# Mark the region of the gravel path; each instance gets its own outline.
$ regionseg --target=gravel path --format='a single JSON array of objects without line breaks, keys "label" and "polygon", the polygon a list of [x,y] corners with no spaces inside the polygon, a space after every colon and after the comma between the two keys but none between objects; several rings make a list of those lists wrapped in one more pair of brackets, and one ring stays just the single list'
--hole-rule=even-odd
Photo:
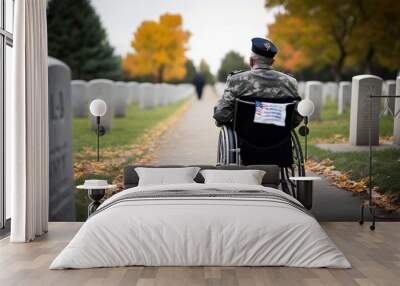
[{"label": "gravel path", "polygon": [[161,138],[161,146],[155,156],[154,164],[180,164],[184,165],[197,164],[206,164],[215,165],[217,156],[217,142],[219,129],[215,125],[212,116],[213,112],[213,108],[217,101],[217,97],[212,88],[207,86],[204,90],[202,101],[195,100],[195,101],[182,118],[177,123],[174,128],[167,131]]}]

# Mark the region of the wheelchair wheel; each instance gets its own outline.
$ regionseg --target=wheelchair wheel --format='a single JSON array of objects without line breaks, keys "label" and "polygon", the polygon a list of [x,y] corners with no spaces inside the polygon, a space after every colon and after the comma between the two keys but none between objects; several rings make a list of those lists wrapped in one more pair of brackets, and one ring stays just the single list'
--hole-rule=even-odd
[{"label": "wheelchair wheel", "polygon": [[217,164],[219,165],[240,164],[240,156],[238,150],[238,142],[237,138],[236,133],[233,129],[225,126],[223,126],[220,131],[218,143],[218,147]]},{"label": "wheelchair wheel", "polygon": [[306,175],[305,170],[305,166],[303,153],[301,145],[297,134],[295,130],[292,130],[292,134],[293,158],[295,166],[296,172],[291,175],[301,176],[305,176]]},{"label": "wheelchair wheel", "polygon": [[289,179],[289,177],[294,176],[306,176],[303,153],[300,142],[297,134],[295,130],[293,130],[291,135],[292,145],[293,166],[290,168],[281,168],[282,187],[283,191],[290,194],[296,198],[297,196],[297,189],[296,184]]}]

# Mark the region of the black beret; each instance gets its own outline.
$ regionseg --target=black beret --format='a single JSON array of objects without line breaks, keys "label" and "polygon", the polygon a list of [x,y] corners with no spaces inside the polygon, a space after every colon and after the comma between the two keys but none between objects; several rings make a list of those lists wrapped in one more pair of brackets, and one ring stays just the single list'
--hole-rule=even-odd
[{"label": "black beret", "polygon": [[252,41],[252,52],[253,52],[258,55],[270,58],[273,58],[276,54],[278,50],[276,46],[269,40],[262,38],[254,38],[250,41]]}]

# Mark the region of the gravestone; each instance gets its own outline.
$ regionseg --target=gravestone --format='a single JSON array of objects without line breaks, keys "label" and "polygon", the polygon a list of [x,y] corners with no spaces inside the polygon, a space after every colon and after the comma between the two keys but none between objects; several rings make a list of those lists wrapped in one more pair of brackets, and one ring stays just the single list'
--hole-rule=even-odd
[{"label": "gravestone", "polygon": [[304,81],[300,81],[299,83],[298,81],[298,85],[297,87],[298,93],[301,98],[304,98],[305,96],[305,83]]},{"label": "gravestone", "polygon": [[72,81],[71,82],[71,95],[72,105],[73,115],[74,117],[85,118],[88,116],[89,112],[89,107],[88,103],[89,101],[87,85],[86,81],[80,80],[74,80]]},{"label": "gravestone", "polygon": [[311,100],[314,104],[314,113],[310,116],[309,120],[320,120],[320,112],[322,105],[322,90],[323,86],[321,82],[317,81],[307,81],[306,84],[305,95],[307,99]]},{"label": "gravestone", "polygon": [[173,102],[173,100],[175,92],[175,88],[174,88],[175,86],[171,84],[168,84],[167,87],[166,100],[166,104],[172,104]]},{"label": "gravestone", "polygon": [[386,115],[390,114],[394,114],[395,104],[395,97],[394,97],[396,93],[396,81],[392,80],[387,80],[385,86],[386,84],[386,89],[383,93],[383,95],[388,96],[394,96],[391,98],[384,98],[384,108],[385,106],[384,114]]},{"label": "gravestone", "polygon": [[48,69],[49,129],[49,221],[75,221],[75,210],[74,187],[72,152],[72,122],[71,83],[71,73],[69,67],[59,60],[49,57],[48,64]]},{"label": "gravestone", "polygon": [[327,94],[333,102],[337,102],[338,96],[338,84],[335,82],[328,82],[327,85]]},{"label": "gravestone", "polygon": [[173,104],[175,101],[176,89],[176,85],[170,84],[168,86],[167,101],[166,99],[167,104]]},{"label": "gravestone", "polygon": [[328,83],[322,83],[322,101],[324,105],[327,101],[329,97],[329,93],[328,88],[329,88]]},{"label": "gravestone", "polygon": [[343,81],[339,83],[338,102],[338,114],[343,114],[347,108],[350,104],[351,100],[351,82],[345,81]]},{"label": "gravestone", "polygon": [[[112,121],[114,109],[113,102],[112,98],[114,90],[114,82],[110,80],[106,79],[96,79],[92,80],[88,83],[88,87],[90,102],[96,99],[101,99],[105,102],[107,106],[107,110],[105,115],[101,119],[101,125],[105,127],[106,130],[111,130],[112,126]],[[92,130],[96,130],[97,125],[96,124],[96,118],[90,114],[91,126]]]},{"label": "gravestone", "polygon": [[369,95],[377,96],[381,96],[382,92],[382,79],[379,77],[371,75],[360,75],[352,77],[351,109],[350,122],[350,133],[349,140],[351,144],[356,146],[369,145],[369,129],[371,126],[371,145],[379,145],[379,124],[380,102],[380,98],[375,98],[371,99]]},{"label": "gravestone", "polygon": [[143,83],[139,85],[140,89],[140,100],[139,105],[142,110],[153,108],[154,106],[155,88],[154,90],[153,84],[149,83]]},{"label": "gravestone", "polygon": [[113,87],[114,92],[112,96],[114,108],[114,116],[118,118],[122,118],[126,116],[126,108],[127,104],[130,94],[129,86],[124,82],[118,82],[114,83],[114,89]]},{"label": "gravestone", "polygon": [[139,102],[139,96],[140,98],[139,92],[140,94],[139,87],[139,83],[135,82],[129,82],[128,84],[129,90],[130,96],[129,94],[128,104],[138,104]]},{"label": "gravestone", "polygon": [[154,90],[155,98],[154,103],[155,101],[155,106],[161,106],[166,104],[167,88],[167,84],[163,83],[156,83],[154,86]]},{"label": "gravestone", "polygon": [[[400,145],[400,102],[400,98],[395,98],[394,111],[394,128],[393,132],[394,140],[394,144]],[[400,96],[400,75],[396,80],[396,87],[395,92],[396,96]]]}]

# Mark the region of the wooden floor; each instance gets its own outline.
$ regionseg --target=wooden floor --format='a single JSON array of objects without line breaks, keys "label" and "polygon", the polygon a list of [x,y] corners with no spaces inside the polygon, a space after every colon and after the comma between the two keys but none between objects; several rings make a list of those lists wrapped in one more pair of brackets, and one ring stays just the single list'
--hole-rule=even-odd
[{"label": "wooden floor", "polygon": [[350,261],[354,267],[348,270],[334,269],[311,269],[280,267],[134,267],[80,270],[48,270],[49,265],[54,258],[58,254],[80,227],[81,223],[51,223],[49,233],[37,241],[27,244],[10,244],[7,237],[0,241],[0,286],[35,285],[71,286],[80,285],[138,285],[142,286],[165,285],[169,286],[190,285],[225,285],[229,286],[240,285],[250,286],[275,285],[400,285],[400,222],[394,222],[378,223],[375,233],[369,230],[368,225],[360,226],[356,223],[341,222],[339,223],[322,223],[323,227]]}]

